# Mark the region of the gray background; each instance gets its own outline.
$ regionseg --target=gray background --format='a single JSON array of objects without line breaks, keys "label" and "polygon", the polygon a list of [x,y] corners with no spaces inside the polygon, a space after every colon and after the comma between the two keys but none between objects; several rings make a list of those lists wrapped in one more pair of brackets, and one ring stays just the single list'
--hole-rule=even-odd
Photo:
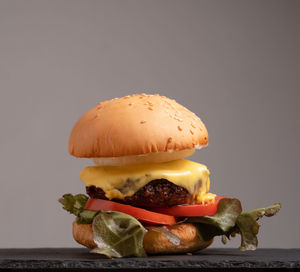
[{"label": "gray background", "polygon": [[[84,193],[84,187],[78,176],[80,170],[91,162],[87,160],[72,158],[67,151],[67,144],[70,131],[78,118],[99,101],[138,92],[159,93],[175,99],[192,110],[206,123],[210,137],[210,145],[193,156],[194,160],[207,164],[211,171],[212,191],[220,194],[241,198],[245,209],[260,207],[280,201],[284,207],[276,217],[264,219],[259,237],[260,247],[300,247],[299,182],[300,97],[299,93],[300,77],[300,32],[299,1],[71,1],[26,1],[0,0],[0,121],[1,125],[0,188],[0,247],[59,247],[78,246],[72,239],[71,226],[74,217],[62,210],[57,200],[63,193]],[[235,248],[239,243],[239,237],[227,245]],[[219,239],[213,246],[221,246]]]}]

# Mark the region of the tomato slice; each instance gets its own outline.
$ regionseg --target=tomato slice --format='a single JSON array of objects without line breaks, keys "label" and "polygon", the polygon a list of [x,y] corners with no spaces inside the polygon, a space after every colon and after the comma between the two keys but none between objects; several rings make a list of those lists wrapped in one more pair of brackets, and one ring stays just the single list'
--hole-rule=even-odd
[{"label": "tomato slice", "polygon": [[151,209],[156,212],[175,216],[176,217],[189,217],[208,216],[212,216],[216,214],[217,212],[217,206],[220,200],[221,199],[226,197],[223,196],[216,196],[215,199],[214,203],[203,204],[183,205],[179,205],[165,208],[161,208]]},{"label": "tomato slice", "polygon": [[174,216],[172,216],[155,212],[154,212],[128,205],[122,204],[115,202],[107,200],[97,199],[88,199],[85,209],[95,211],[101,210],[108,211],[116,211],[125,213],[134,217],[141,221],[151,224],[171,225],[176,223]]}]

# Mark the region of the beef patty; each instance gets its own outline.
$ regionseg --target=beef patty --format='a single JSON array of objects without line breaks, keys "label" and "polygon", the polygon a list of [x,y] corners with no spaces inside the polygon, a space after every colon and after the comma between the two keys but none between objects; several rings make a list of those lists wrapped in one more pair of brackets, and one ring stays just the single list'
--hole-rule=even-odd
[{"label": "beef patty", "polygon": [[[139,207],[149,208],[153,208],[164,207],[182,204],[189,203],[192,197],[186,189],[180,186],[174,184],[165,179],[158,179],[152,181],[143,187],[138,190],[135,194],[122,200],[118,199],[112,199],[115,201],[122,203],[128,204]],[[87,193],[91,198],[107,199],[104,192],[100,187],[90,186],[85,188]]]}]

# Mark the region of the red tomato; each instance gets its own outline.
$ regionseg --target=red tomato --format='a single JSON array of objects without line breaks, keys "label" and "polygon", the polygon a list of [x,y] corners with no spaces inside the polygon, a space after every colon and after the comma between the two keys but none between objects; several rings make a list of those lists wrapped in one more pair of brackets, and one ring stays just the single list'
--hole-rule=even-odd
[{"label": "red tomato", "polygon": [[101,210],[108,211],[116,211],[125,213],[134,217],[141,221],[152,224],[154,224],[171,225],[176,223],[174,216],[172,216],[155,212],[150,211],[140,208],[135,207],[128,205],[122,204],[115,202],[106,200],[98,199],[88,199],[85,209],[95,211]]},{"label": "red tomato", "polygon": [[208,216],[212,216],[216,214],[217,212],[217,206],[220,199],[225,198],[224,196],[216,196],[215,199],[214,203],[204,204],[183,205],[179,205],[165,208],[160,208],[152,209],[153,211],[165,214],[172,215],[176,217],[189,217]]}]

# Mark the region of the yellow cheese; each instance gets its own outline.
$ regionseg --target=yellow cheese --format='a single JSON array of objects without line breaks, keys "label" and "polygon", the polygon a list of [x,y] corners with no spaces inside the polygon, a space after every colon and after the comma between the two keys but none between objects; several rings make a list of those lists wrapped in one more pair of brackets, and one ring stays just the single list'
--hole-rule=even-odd
[{"label": "yellow cheese", "polygon": [[153,163],[122,166],[90,166],[83,169],[80,173],[80,177],[86,186],[93,186],[100,187],[104,191],[107,198],[110,199],[116,198],[123,199],[128,196],[132,196],[138,190],[153,180],[160,179],[165,179],[173,183],[186,189],[194,198],[198,202],[203,202],[214,201],[214,195],[209,192],[210,183],[209,176],[209,171],[206,166],[192,161],[182,159],[173,161],[160,163]]}]

